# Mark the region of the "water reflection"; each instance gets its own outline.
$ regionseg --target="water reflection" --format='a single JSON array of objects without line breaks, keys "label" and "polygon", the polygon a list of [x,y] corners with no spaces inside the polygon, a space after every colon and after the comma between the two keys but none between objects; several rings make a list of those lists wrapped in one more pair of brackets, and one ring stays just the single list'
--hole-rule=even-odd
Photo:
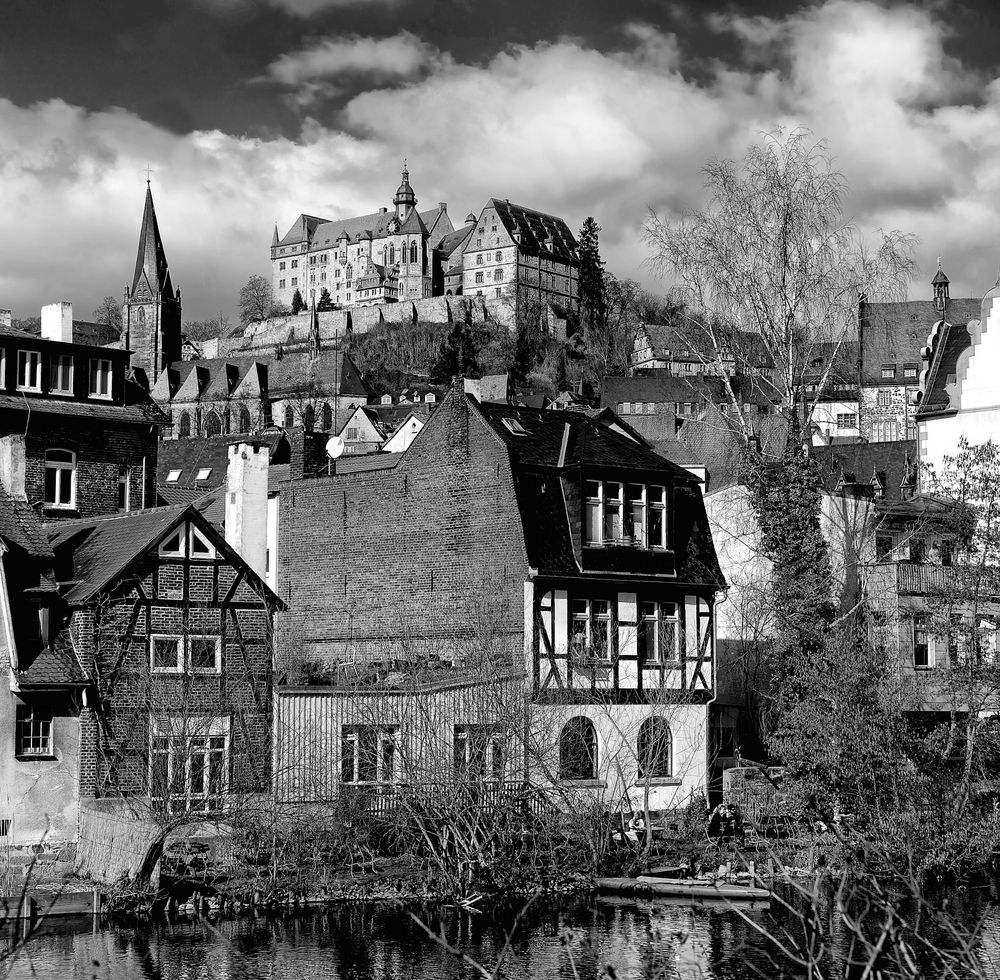
[{"label": "water reflection", "polygon": [[[477,971],[431,941],[405,911],[366,906],[347,906],[284,918],[243,918],[212,923],[204,920],[136,925],[101,923],[88,919],[63,921],[43,928],[10,960],[0,963],[0,974],[15,980],[136,980],[238,980],[262,978],[269,980],[456,980],[478,976]],[[608,899],[580,903],[532,906],[508,940],[514,912],[473,915],[450,908],[426,907],[418,914],[435,931],[441,930],[447,943],[492,968],[501,959],[504,980],[545,977],[587,980],[616,976],[624,980],[741,980],[745,978],[795,976],[774,964],[753,926],[731,910]],[[1000,935],[996,915],[989,915],[981,939],[982,951],[996,957]],[[964,915],[979,916],[986,894],[955,896]],[[752,912],[755,921],[765,922],[766,911]]]}]

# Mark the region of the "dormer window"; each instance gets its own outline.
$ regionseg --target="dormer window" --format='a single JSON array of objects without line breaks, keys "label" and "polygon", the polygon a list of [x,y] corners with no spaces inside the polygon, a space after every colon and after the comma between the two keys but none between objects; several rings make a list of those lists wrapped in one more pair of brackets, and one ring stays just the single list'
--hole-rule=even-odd
[{"label": "dormer window", "polygon": [[55,394],[73,394],[73,359],[71,355],[56,355],[51,358],[50,383],[50,391]]},{"label": "dormer window", "polygon": [[18,390],[31,391],[37,392],[41,391],[41,354],[36,351],[19,350],[18,355],[18,363],[17,386]]},{"label": "dormer window", "polygon": [[90,362],[90,381],[89,392],[92,397],[107,399],[111,399],[111,363],[110,359],[92,358]]},{"label": "dormer window", "polygon": [[895,365],[883,365],[881,369],[881,378],[887,380],[894,379],[896,375],[896,370]]},{"label": "dormer window", "polygon": [[593,480],[587,480],[585,486],[585,544],[593,546],[630,546],[659,549],[667,548],[666,490],[664,486]]}]

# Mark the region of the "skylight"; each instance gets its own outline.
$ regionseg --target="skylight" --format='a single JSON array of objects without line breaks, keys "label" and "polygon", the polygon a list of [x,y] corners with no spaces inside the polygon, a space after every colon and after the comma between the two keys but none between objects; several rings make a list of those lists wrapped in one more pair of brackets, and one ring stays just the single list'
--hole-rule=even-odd
[{"label": "skylight", "polygon": [[196,476],[196,480],[200,481],[203,480],[209,480],[212,470],[211,468],[202,468],[198,470]]},{"label": "skylight", "polygon": [[518,419],[509,417],[503,419],[503,424],[512,434],[520,436],[525,436],[529,433],[522,425]]},{"label": "skylight", "polygon": [[178,481],[181,475],[182,470],[178,469],[174,469],[169,471],[166,481],[172,483]]}]

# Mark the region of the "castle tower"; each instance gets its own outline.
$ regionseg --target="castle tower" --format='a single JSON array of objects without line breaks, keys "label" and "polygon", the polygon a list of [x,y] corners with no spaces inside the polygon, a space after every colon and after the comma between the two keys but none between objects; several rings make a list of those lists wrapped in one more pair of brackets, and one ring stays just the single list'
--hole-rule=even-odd
[{"label": "castle tower", "polygon": [[405,160],[401,175],[401,183],[393,199],[396,210],[396,216],[399,223],[403,224],[415,208],[417,201],[413,190],[409,183],[409,175]]},{"label": "castle tower", "polygon": [[181,360],[181,291],[173,288],[154,209],[150,186],[148,182],[134,274],[130,287],[126,287],[122,313],[122,342],[132,353],[131,368],[144,372],[149,385],[153,384],[165,366],[171,362]]},{"label": "castle tower", "polygon": [[943,314],[946,310],[950,300],[949,293],[950,281],[941,268],[941,260],[939,256],[937,272],[932,281],[933,296],[935,308],[938,312]]}]

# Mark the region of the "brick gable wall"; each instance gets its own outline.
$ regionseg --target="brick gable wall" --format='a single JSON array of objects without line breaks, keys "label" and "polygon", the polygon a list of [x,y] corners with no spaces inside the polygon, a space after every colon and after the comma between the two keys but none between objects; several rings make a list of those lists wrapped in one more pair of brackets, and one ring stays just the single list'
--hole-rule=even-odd
[{"label": "brick gable wall", "polygon": [[478,636],[495,628],[517,650],[523,631],[523,584],[528,571],[508,452],[462,394],[454,390],[443,402],[395,469],[370,473],[348,473],[283,485],[281,496],[282,547],[278,567],[278,593],[290,607],[280,618],[279,656],[348,656],[395,657],[428,642],[447,648],[449,638]]}]

